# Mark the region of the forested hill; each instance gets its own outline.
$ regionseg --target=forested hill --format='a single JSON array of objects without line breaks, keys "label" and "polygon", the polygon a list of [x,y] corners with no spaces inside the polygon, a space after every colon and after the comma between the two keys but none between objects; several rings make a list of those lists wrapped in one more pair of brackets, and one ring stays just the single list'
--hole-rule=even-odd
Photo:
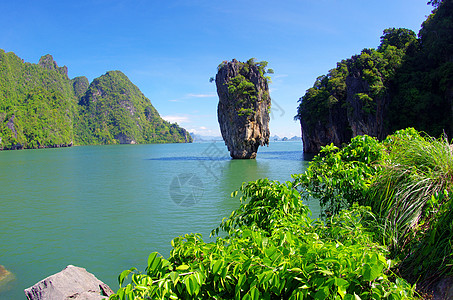
[{"label": "forested hill", "polygon": [[299,99],[300,103],[296,117],[301,123],[304,152],[318,152],[322,146],[332,143],[338,146],[349,141],[354,136],[366,134],[382,139],[388,134],[402,128],[413,127],[437,137],[445,132],[450,138],[453,134],[453,0],[435,0],[430,2],[434,7],[433,12],[423,24],[418,36],[411,30],[400,28],[390,28],[385,30],[377,49],[365,49],[359,54],[337,63],[337,67],[331,70],[327,74],[317,78],[313,87],[307,90],[304,96]]},{"label": "forested hill", "polygon": [[7,53],[0,49],[0,149],[10,149],[60,147],[73,145],[131,143],[150,143],[191,142],[192,138],[185,129],[162,119],[151,103],[125,75],[119,71],[112,71],[96,79],[89,85],[87,77],[68,78],[66,66],[60,68],[50,55],[43,56],[38,64],[26,63],[12,52]]}]

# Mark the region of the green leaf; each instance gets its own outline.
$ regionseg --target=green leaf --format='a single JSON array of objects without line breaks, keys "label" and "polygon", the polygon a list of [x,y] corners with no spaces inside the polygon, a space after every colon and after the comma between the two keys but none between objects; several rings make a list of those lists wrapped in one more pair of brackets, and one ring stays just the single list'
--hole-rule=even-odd
[{"label": "green leaf", "polygon": [[252,289],[251,287],[250,293],[251,299],[256,300],[258,300],[260,297],[260,293],[258,289],[254,287]]},{"label": "green leaf", "polygon": [[191,276],[188,276],[186,277],[184,282],[188,293],[190,294],[188,295],[193,295],[195,287],[195,282],[193,281]]},{"label": "green leaf", "polygon": [[191,267],[189,266],[184,264],[182,265],[181,265],[177,267],[176,266],[176,270],[181,271],[185,271],[189,269]]},{"label": "green leaf", "polygon": [[169,274],[170,278],[175,285],[179,280],[179,275],[178,273],[173,271],[174,272],[172,272]]},{"label": "green leaf", "polygon": [[212,270],[211,270],[213,274],[219,274],[219,271],[223,264],[223,261],[221,260],[217,260],[219,261],[215,261],[212,265]]},{"label": "green leaf", "polygon": [[136,270],[136,268],[132,268],[129,270],[125,270],[119,275],[118,279],[120,287],[121,287],[125,279],[129,274],[135,270]]},{"label": "green leaf", "polygon": [[161,258],[159,257],[157,252],[154,252],[150,254],[148,258],[148,269],[155,270],[155,269],[161,262]]}]

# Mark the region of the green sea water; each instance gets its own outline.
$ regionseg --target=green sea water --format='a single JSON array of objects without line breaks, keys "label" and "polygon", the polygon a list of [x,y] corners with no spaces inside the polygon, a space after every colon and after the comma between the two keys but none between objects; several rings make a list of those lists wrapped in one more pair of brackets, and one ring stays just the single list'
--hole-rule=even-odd
[{"label": "green sea water", "polygon": [[[231,160],[223,141],[187,144],[119,145],[111,146],[90,146],[54,149],[7,151],[0,152],[0,264],[15,274],[15,280],[5,286],[0,286],[0,299],[25,299],[24,289],[51,275],[60,271],[69,264],[83,267],[116,290],[118,286],[117,277],[122,270],[136,267],[143,272],[149,253],[156,251],[167,257],[171,249],[170,242],[174,237],[188,233],[199,232],[208,240],[210,231],[219,225],[220,221],[239,206],[239,200],[230,197],[231,192],[239,188],[243,182],[265,177],[281,181],[291,180],[290,175],[303,172],[308,164],[308,158],[303,155],[301,142],[274,142],[268,147],[261,147],[256,160]],[[320,208],[312,204],[315,216]]]}]

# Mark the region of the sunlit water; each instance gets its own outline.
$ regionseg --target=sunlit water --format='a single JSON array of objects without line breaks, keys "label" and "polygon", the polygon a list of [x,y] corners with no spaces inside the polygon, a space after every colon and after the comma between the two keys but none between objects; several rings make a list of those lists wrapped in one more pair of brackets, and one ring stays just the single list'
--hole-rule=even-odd
[{"label": "sunlit water", "polygon": [[[26,299],[23,290],[50,275],[60,271],[69,264],[83,267],[116,290],[118,286],[117,277],[120,272],[135,266],[143,272],[149,253],[156,251],[167,257],[171,249],[170,240],[185,233],[200,232],[208,241],[210,231],[219,225],[221,219],[239,206],[238,199],[230,197],[231,192],[240,187],[243,182],[265,177],[281,181],[291,180],[291,174],[304,172],[309,158],[304,158],[301,142],[274,142],[268,147],[261,147],[256,160],[231,160],[223,142],[212,143],[136,145],[93,146],[38,150],[8,151],[0,152],[0,263],[15,274],[16,279],[6,287],[0,287],[0,299]],[[312,207],[315,215],[318,208]]]}]

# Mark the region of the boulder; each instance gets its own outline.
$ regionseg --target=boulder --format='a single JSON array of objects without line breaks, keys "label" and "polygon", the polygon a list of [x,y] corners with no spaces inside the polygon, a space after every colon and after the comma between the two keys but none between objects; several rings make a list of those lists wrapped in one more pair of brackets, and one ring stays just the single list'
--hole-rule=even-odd
[{"label": "boulder", "polygon": [[9,289],[8,284],[15,279],[15,277],[13,273],[12,273],[4,267],[5,266],[0,265],[0,291]]},{"label": "boulder", "polygon": [[78,267],[69,264],[65,269],[58,273],[50,276],[31,287],[24,290],[28,300],[46,300],[57,299],[66,300],[64,299],[90,300],[107,299],[113,292],[108,285],[99,280],[92,274],[86,271],[86,269]]},{"label": "boulder", "polygon": [[264,75],[265,71],[265,62],[257,63],[252,59],[245,63],[233,59],[232,61],[224,62],[219,66],[215,81],[219,98],[218,111],[218,119],[222,136],[233,159],[255,159],[258,146],[268,145],[270,136],[269,127],[271,101],[269,93],[268,80]]}]

